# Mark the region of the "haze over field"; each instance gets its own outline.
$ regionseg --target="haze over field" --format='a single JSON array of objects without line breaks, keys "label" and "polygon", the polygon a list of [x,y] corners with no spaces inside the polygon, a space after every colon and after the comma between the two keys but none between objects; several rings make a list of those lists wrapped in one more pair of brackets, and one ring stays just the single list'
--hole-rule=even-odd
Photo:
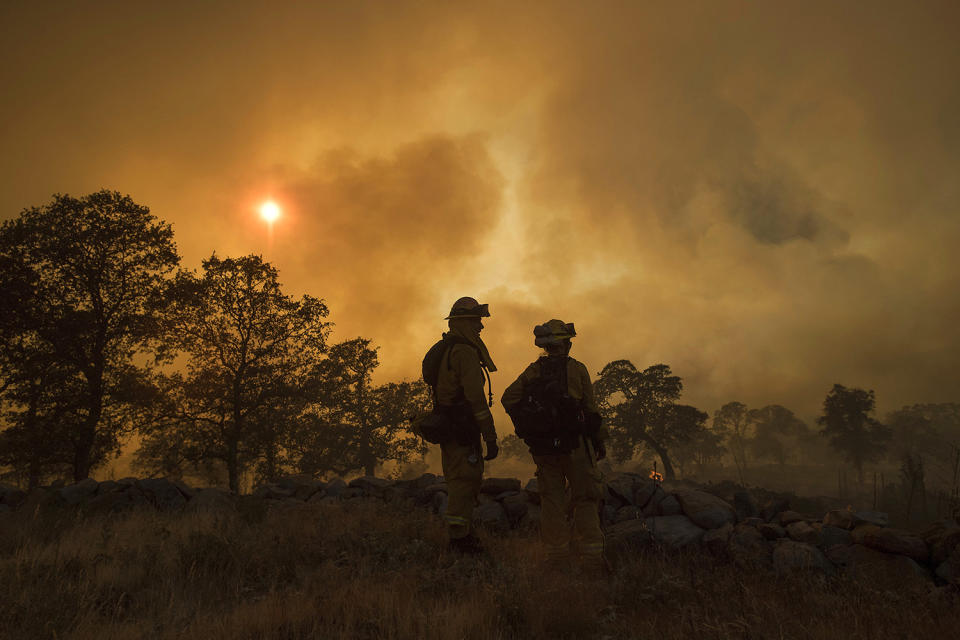
[{"label": "haze over field", "polygon": [[[630,2],[336,3],[276,7],[265,3],[4,3],[0,9],[3,100],[0,109],[0,214],[5,220],[59,192],[79,196],[105,187],[127,193],[173,225],[185,265],[195,269],[204,257],[262,253],[278,266],[288,292],[317,294],[329,303],[337,341],[362,335],[381,345],[379,379],[416,378],[423,353],[445,327],[443,320],[453,299],[469,294],[491,305],[484,337],[500,369],[494,380],[497,395],[535,355],[531,327],[554,316],[577,325],[574,354],[594,373],[610,360],[628,358],[641,368],[664,361],[685,381],[684,401],[709,411],[734,398],[754,407],[777,402],[811,418],[834,382],[875,390],[882,411],[913,402],[954,402],[960,381],[960,222],[960,6],[953,2],[722,2],[662,7]],[[283,207],[271,247],[257,207],[269,197]]]}]

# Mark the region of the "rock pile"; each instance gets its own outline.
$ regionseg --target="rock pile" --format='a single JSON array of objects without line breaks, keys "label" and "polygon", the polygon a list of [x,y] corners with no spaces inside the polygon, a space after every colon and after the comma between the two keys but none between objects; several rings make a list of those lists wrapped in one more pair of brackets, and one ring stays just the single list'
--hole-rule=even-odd
[{"label": "rock pile", "polygon": [[[766,566],[781,574],[802,568],[832,575],[839,571],[891,590],[936,583],[960,586],[960,525],[953,520],[941,521],[918,533],[890,527],[886,513],[832,509],[819,519],[792,510],[785,499],[769,499],[761,506],[750,492],[739,490],[728,500],[695,488],[663,486],[636,474],[623,473],[607,479],[602,510],[608,554],[614,559],[655,543],[672,549],[698,547],[739,565]],[[75,507],[89,513],[118,512],[145,506],[163,510],[205,511],[237,508],[238,496],[220,488],[192,488],[174,480],[125,478],[117,481],[86,480],[59,488],[38,488],[29,493],[0,483],[0,513],[54,507]],[[251,497],[270,508],[293,508],[308,504],[371,500],[427,508],[442,515],[448,502],[444,478],[426,473],[417,479],[394,481],[368,476],[345,481],[339,478],[328,481],[292,477],[256,488]],[[524,486],[515,478],[485,478],[474,514],[475,522],[493,531],[536,528],[540,518],[539,496],[535,478]]]}]

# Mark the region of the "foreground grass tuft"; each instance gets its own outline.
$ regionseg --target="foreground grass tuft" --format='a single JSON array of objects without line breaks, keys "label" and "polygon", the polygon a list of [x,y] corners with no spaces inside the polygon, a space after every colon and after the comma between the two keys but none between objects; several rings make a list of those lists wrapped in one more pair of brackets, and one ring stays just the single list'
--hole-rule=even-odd
[{"label": "foreground grass tuft", "polygon": [[267,512],[251,502],[236,513],[160,513],[149,511],[87,518],[67,511],[36,514],[16,513],[0,522],[0,637],[97,639],[198,638],[205,640],[259,638],[459,639],[514,638],[948,638],[960,627],[960,606],[955,598],[933,598],[926,593],[875,590],[843,579],[802,573],[779,577],[763,570],[744,570],[701,553],[643,552],[623,563],[609,580],[543,571],[536,538],[516,535],[484,538],[491,554],[487,560],[462,559],[446,552],[442,523],[427,512],[356,501]]}]

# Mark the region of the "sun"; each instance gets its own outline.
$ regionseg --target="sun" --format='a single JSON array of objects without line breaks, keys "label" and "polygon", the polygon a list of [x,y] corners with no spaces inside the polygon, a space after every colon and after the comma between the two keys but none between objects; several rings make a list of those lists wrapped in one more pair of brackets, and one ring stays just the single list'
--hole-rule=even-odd
[{"label": "sun", "polygon": [[262,218],[269,223],[273,223],[280,215],[281,211],[279,206],[274,201],[267,201],[261,205],[259,210]]}]

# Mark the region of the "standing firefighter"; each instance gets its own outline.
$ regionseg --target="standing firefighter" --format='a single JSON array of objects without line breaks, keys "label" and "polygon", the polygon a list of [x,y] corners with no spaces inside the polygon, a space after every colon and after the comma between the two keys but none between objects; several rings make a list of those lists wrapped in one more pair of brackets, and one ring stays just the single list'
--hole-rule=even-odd
[{"label": "standing firefighter", "polygon": [[[603,540],[598,511],[601,494],[600,475],[595,463],[606,455],[604,444],[605,432],[602,428],[588,371],[582,363],[570,357],[571,340],[576,334],[573,324],[554,319],[534,329],[535,345],[544,349],[546,354],[530,365],[504,392],[501,401],[514,423],[517,435],[526,442],[537,466],[538,489],[541,501],[541,536],[549,565],[559,568],[569,565],[571,549],[579,556],[585,570],[599,572],[604,569]],[[572,513],[572,526],[567,520],[567,513]],[[570,487],[568,504],[566,487]]]},{"label": "standing firefighter", "polygon": [[[451,547],[458,552],[479,553],[483,550],[471,530],[473,510],[481,487],[484,461],[496,458],[499,452],[491,409],[492,401],[489,372],[497,370],[480,336],[484,326],[481,319],[490,316],[487,305],[467,296],[455,301],[447,319],[449,330],[427,353],[423,362],[423,377],[433,391],[434,407],[432,412],[418,419],[415,428],[427,441],[441,444],[442,465],[448,491],[448,505],[444,518],[447,522]],[[482,457],[481,438],[486,442],[487,455]],[[484,392],[485,381],[489,390]]]}]

